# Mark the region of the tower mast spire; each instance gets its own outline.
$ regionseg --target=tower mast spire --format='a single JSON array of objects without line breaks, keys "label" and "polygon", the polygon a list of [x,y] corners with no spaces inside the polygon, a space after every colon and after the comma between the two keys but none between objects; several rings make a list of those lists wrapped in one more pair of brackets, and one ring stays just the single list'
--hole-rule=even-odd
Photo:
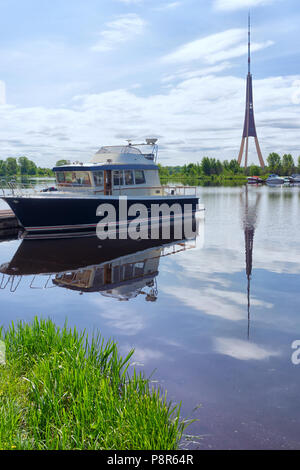
[{"label": "tower mast spire", "polygon": [[238,164],[241,165],[241,163],[244,151],[245,142],[246,142],[245,157],[245,168],[247,168],[248,154],[248,145],[249,137],[254,137],[256,148],[257,153],[261,167],[264,168],[265,164],[261,152],[257,136],[255,122],[254,118],[253,99],[252,81],[252,77],[250,69],[250,63],[251,59],[250,54],[250,46],[251,42],[250,33],[250,11],[248,14],[248,70],[246,90],[246,107],[244,125],[243,133],[242,138],[238,160]]},{"label": "tower mast spire", "polygon": [[248,13],[248,75],[250,75],[250,41],[251,43],[250,38],[250,10]]}]

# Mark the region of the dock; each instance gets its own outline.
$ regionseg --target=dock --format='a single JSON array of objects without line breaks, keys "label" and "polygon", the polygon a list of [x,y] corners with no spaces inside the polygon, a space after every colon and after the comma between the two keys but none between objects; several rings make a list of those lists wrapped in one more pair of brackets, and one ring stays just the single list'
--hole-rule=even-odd
[{"label": "dock", "polygon": [[0,240],[5,240],[9,239],[14,238],[16,237],[21,227],[18,220],[12,210],[0,210]]}]

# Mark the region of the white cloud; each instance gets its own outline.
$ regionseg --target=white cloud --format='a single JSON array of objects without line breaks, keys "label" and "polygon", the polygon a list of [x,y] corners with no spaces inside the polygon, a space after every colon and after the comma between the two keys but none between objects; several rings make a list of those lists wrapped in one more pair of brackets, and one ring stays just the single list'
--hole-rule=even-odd
[{"label": "white cloud", "polygon": [[129,335],[127,336],[135,335],[142,331],[145,327],[146,322],[145,317],[134,305],[122,304],[123,305],[118,304],[116,299],[113,299],[114,303],[113,310],[109,307],[111,299],[107,299],[104,297],[100,299],[93,298],[92,302],[98,309],[98,314],[106,323],[109,327],[116,330],[124,335]]},{"label": "white cloud", "polygon": [[177,8],[182,5],[182,2],[177,1],[175,2],[166,3],[154,8],[154,10],[159,11],[173,10]]},{"label": "white cloud", "polygon": [[[159,155],[161,164],[182,164],[187,162],[200,161],[204,155],[230,159],[238,154],[244,116],[245,80],[231,75],[225,76],[206,75],[181,81],[163,93],[144,96],[132,89],[118,89],[102,93],[77,96],[68,107],[30,107],[26,108],[5,105],[0,107],[0,118],[3,123],[0,129],[1,158],[25,154],[30,158],[37,159],[41,166],[52,166],[59,158],[87,161],[101,145],[117,144],[128,138],[141,139],[150,135],[158,135],[161,147]],[[261,80],[254,80],[254,100],[257,130],[264,156],[275,150],[280,153],[291,153],[297,156],[299,151],[298,142],[300,123],[298,106],[293,103],[293,98],[300,76],[272,77]],[[274,124],[280,130],[274,134]]]},{"label": "white cloud", "polygon": [[141,4],[145,1],[143,0],[115,0],[115,1],[126,4],[131,5],[137,4]]},{"label": "white cloud", "polygon": [[202,314],[221,318],[225,320],[234,321],[240,321],[245,319],[245,312],[239,305],[224,301],[220,297],[217,290],[213,293],[216,295],[207,294],[206,291],[199,292],[199,290],[185,287],[183,291],[179,292],[174,286],[173,289],[166,288],[160,289],[176,298],[185,305]]},{"label": "white cloud", "polygon": [[254,343],[247,341],[240,340],[235,338],[216,338],[214,342],[214,348],[216,352],[225,355],[230,356],[236,359],[241,360],[265,360],[271,357],[275,357],[280,355],[278,352],[271,350],[265,348]]},{"label": "white cloud", "polygon": [[234,10],[254,7],[268,5],[275,2],[277,0],[215,0],[214,3],[214,8],[217,10]]},{"label": "white cloud", "polygon": [[[128,344],[123,344],[121,350],[122,354],[125,355],[129,351],[134,348],[134,353],[131,359],[131,363],[132,365],[139,365],[144,366],[147,362],[164,358],[165,360],[168,358],[165,358],[163,353],[160,351],[148,348],[141,347],[137,346],[132,347]],[[133,364],[132,363],[134,360]]]},{"label": "white cloud", "polygon": [[126,15],[120,16],[112,21],[105,24],[106,29],[99,33],[100,38],[96,44],[90,48],[94,51],[100,52],[112,50],[116,48],[121,44],[134,39],[134,38],[142,33],[146,24],[144,20],[136,14],[132,13]]},{"label": "white cloud", "polygon": [[294,89],[294,92],[292,94],[292,102],[295,104],[300,104],[300,80],[295,80],[293,84],[292,85]]},{"label": "white cloud", "polygon": [[[237,29],[231,29],[189,42],[181,46],[171,53],[163,57],[162,61],[169,64],[175,63],[185,63],[192,62],[196,60],[202,60],[204,63],[213,64],[217,62],[226,60],[244,55],[247,53],[247,47],[245,30],[236,28]],[[262,43],[252,43],[252,52],[269,46],[274,43],[271,41],[266,41]]]},{"label": "white cloud", "polygon": [[214,66],[209,67],[205,67],[195,70],[181,70],[176,72],[172,74],[163,76],[161,82],[166,83],[171,82],[175,80],[186,80],[203,76],[208,75],[215,74],[225,70],[231,67],[231,64],[228,62],[224,62]]},{"label": "white cloud", "polygon": [[0,82],[0,105],[4,105],[6,102],[6,97],[5,82],[1,81]]},{"label": "white cloud", "polygon": [[[179,290],[174,286],[164,286],[159,289],[169,295],[176,298],[181,302],[194,310],[210,316],[214,316],[219,317],[225,320],[236,321],[246,320],[247,299],[244,293],[237,292],[233,291],[223,290],[219,288],[206,288],[201,290],[192,288],[185,286],[183,290]],[[266,308],[272,308],[272,304],[253,298],[251,298],[251,306],[258,306]]]}]

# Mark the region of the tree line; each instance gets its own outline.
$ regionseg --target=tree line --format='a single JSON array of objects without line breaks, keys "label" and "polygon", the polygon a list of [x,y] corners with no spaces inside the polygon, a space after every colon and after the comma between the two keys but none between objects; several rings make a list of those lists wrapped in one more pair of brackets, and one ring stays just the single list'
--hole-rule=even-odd
[{"label": "tree line", "polygon": [[268,175],[270,173],[275,173],[281,176],[289,176],[294,173],[300,172],[300,156],[299,156],[296,164],[291,154],[285,154],[281,157],[278,153],[270,153],[266,160],[267,164],[265,168],[252,164],[246,168],[240,167],[236,159],[221,161],[215,158],[203,157],[200,163],[192,163],[181,166],[163,166],[159,164],[159,173],[162,178],[172,177],[185,178],[195,178],[219,176],[231,177],[260,176]]},{"label": "tree line", "polygon": [[[159,173],[162,178],[176,177],[181,178],[194,178],[219,176],[230,177],[263,176],[271,173],[275,173],[281,176],[289,176],[294,173],[300,172],[300,155],[296,164],[291,154],[284,154],[282,157],[278,154],[273,152],[266,158],[267,165],[263,170],[260,166],[252,164],[248,168],[240,167],[236,159],[221,161],[215,158],[203,157],[200,163],[192,163],[181,166],[163,166],[159,163]],[[0,177],[37,176],[54,176],[52,169],[39,167],[31,160],[24,156],[17,158],[9,157],[5,160],[0,160]],[[56,167],[69,162],[67,160],[60,160],[56,163]]]},{"label": "tree line", "polygon": [[8,177],[29,176],[53,176],[52,170],[48,168],[43,168],[38,166],[28,158],[24,156],[19,158],[9,157],[5,160],[0,160],[0,177],[4,177],[4,178]]}]

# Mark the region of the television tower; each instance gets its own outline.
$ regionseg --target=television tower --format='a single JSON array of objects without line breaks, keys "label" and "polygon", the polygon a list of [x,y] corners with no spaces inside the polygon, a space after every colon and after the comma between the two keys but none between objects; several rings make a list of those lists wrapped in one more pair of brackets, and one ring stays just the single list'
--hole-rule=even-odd
[{"label": "television tower", "polygon": [[250,67],[250,12],[248,15],[248,70],[246,90],[246,107],[244,125],[243,133],[242,138],[238,160],[238,164],[241,165],[243,155],[244,151],[245,142],[246,142],[245,155],[245,168],[247,168],[248,156],[248,143],[249,137],[254,137],[256,149],[260,164],[263,169],[265,166],[258,140],[256,130],[254,116],[253,101],[252,78]]}]

